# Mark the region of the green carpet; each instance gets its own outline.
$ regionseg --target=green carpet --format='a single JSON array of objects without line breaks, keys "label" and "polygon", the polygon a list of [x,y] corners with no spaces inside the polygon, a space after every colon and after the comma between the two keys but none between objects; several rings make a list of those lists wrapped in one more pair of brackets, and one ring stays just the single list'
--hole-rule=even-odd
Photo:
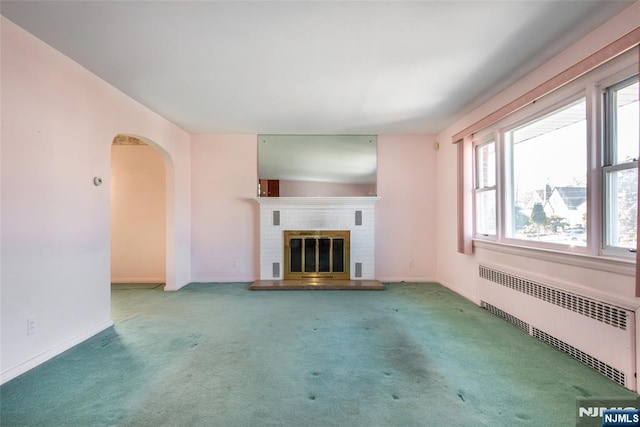
[{"label": "green carpet", "polygon": [[177,292],[162,292],[162,286],[112,287],[114,327],[0,387],[0,425],[5,426],[478,426],[574,426],[577,396],[637,396],[566,355],[550,347],[437,284],[388,284],[384,292],[312,291],[250,292],[245,284],[192,284]]}]

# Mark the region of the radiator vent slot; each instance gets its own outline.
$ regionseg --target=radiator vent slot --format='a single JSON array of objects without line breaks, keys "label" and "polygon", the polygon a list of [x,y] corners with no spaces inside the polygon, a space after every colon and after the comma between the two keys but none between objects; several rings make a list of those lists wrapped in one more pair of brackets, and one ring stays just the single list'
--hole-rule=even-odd
[{"label": "radiator vent slot", "polygon": [[614,368],[594,357],[537,328],[531,326],[526,322],[484,301],[481,301],[481,307],[493,314],[505,320],[541,341],[556,348],[573,357],[588,366],[604,375],[613,381],[623,386],[626,386],[626,377],[624,373]]},{"label": "radiator vent slot", "polygon": [[625,330],[627,329],[627,314],[625,310],[608,304],[590,299],[580,295],[557,289],[523,278],[519,277],[481,265],[479,268],[479,276],[482,278],[523,293],[555,305],[572,311],[606,324]]},{"label": "radiator vent slot", "polygon": [[624,309],[606,300],[599,300],[589,295],[581,295],[574,288],[569,291],[555,287],[552,282],[544,285],[544,278],[535,276],[525,278],[491,266],[479,265],[478,288],[480,305],[491,313],[513,324],[537,339],[567,354],[617,383],[633,391],[637,390],[635,349],[636,341],[635,312],[630,309]]},{"label": "radiator vent slot", "polygon": [[624,373],[572,346],[534,327],[532,329],[532,335],[536,338],[566,353],[599,372],[615,382],[623,386],[626,386],[626,378]]},{"label": "radiator vent slot", "polygon": [[486,309],[491,313],[505,320],[519,328],[524,331],[528,334],[530,334],[530,325],[522,320],[484,301],[481,301],[481,307]]}]

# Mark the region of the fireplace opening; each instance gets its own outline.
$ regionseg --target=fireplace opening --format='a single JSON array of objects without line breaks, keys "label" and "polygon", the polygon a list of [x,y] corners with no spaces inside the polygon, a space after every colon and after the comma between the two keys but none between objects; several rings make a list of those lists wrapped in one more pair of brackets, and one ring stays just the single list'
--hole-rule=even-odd
[{"label": "fireplace opening", "polygon": [[321,230],[323,231],[302,230],[304,231],[284,231],[284,279],[324,278],[329,279],[350,279],[349,265],[350,247],[350,231]]}]

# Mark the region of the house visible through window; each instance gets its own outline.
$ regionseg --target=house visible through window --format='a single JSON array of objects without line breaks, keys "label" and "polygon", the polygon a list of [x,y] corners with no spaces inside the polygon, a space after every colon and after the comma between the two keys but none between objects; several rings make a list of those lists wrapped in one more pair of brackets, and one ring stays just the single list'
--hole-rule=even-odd
[{"label": "house visible through window", "polygon": [[507,222],[506,236],[515,239],[586,246],[587,208],[586,186],[587,170],[586,99],[582,98],[562,107],[541,118],[537,118],[505,133],[505,142],[509,147],[511,165],[508,183]]},{"label": "house visible through window", "polygon": [[629,55],[603,66],[482,130],[479,134],[492,136],[474,141],[474,215],[475,239],[539,248],[581,253],[593,256],[613,256],[634,259],[637,243],[638,167],[640,139],[639,85],[637,71],[637,57]]}]

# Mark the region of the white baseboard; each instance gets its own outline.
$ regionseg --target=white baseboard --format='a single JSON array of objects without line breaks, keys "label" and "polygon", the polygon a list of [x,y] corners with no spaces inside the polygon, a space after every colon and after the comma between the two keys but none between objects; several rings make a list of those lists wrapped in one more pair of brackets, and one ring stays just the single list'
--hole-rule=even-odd
[{"label": "white baseboard", "polygon": [[192,278],[191,283],[252,283],[257,280],[259,280],[259,277],[235,276],[237,277],[216,277],[210,278],[212,277],[202,278],[203,277]]},{"label": "white baseboard", "polygon": [[112,277],[110,282],[116,284],[131,283],[165,283],[165,278],[163,277]]},{"label": "white baseboard", "polygon": [[209,284],[213,286],[215,285],[222,284],[236,284],[240,286],[243,286],[254,282],[258,279],[254,280],[232,280],[228,279],[226,280],[216,280],[196,281],[189,282],[192,284]]},{"label": "white baseboard", "polygon": [[382,277],[380,278],[376,277],[376,281],[392,283],[406,282],[429,283],[439,283],[435,278],[425,277]]},{"label": "white baseboard", "polygon": [[58,355],[104,330],[114,325],[112,320],[108,320],[66,340],[52,348],[20,364],[1,373],[0,374],[0,384],[3,384],[34,368],[52,358]]}]

